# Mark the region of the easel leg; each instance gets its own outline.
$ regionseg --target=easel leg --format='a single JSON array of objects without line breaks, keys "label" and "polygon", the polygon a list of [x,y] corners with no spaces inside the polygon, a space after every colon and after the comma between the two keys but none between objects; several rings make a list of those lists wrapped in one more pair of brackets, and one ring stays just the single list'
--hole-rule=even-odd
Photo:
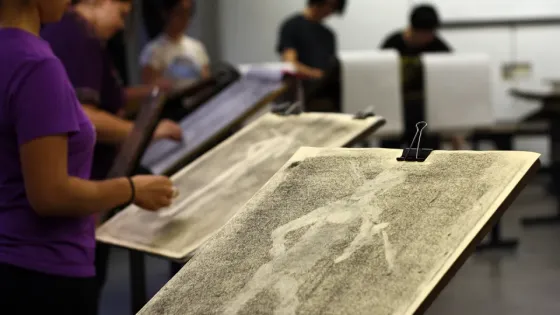
[{"label": "easel leg", "polygon": [[184,265],[185,264],[174,262],[170,262],[170,279],[176,275]]},{"label": "easel leg", "polygon": [[560,116],[557,114],[551,114],[550,125],[549,129],[551,160],[551,172],[553,191],[557,204],[556,214],[545,216],[526,218],[522,219],[522,223],[525,227],[560,224],[560,125]]},{"label": "easel leg", "polygon": [[485,243],[481,244],[477,247],[477,251],[483,251],[496,249],[509,250],[515,250],[518,246],[518,240],[514,239],[509,239],[504,240],[501,235],[501,226],[499,221],[493,228],[491,232],[489,241]]},{"label": "easel leg", "polygon": [[130,250],[129,253],[130,282],[131,288],[131,308],[132,314],[137,314],[141,309],[147,302],[146,286],[145,265],[145,257],[143,253],[136,251]]},{"label": "easel leg", "polygon": [[[519,243],[517,239],[503,239],[501,232],[501,220],[499,220],[492,229],[488,242],[480,244],[477,248],[477,251],[483,251],[495,249],[510,250],[515,250]],[[493,137],[494,144],[495,142],[495,147],[499,150],[512,150],[513,146],[513,140],[511,136],[507,135],[501,135]],[[476,145],[472,145],[478,149],[479,145],[478,140],[480,139],[476,139]]]}]

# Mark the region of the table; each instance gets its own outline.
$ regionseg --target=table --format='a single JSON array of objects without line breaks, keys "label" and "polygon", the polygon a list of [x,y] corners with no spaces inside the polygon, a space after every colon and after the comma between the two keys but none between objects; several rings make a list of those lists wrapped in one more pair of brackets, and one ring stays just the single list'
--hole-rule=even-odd
[{"label": "table", "polygon": [[558,209],[556,214],[547,216],[527,218],[522,219],[523,226],[530,226],[554,224],[560,224],[560,92],[549,90],[531,90],[513,89],[510,93],[514,96],[522,99],[540,102],[542,110],[545,115],[542,115],[548,120],[549,126],[550,149],[551,159],[551,165],[552,185],[556,188],[555,195],[558,200]]}]

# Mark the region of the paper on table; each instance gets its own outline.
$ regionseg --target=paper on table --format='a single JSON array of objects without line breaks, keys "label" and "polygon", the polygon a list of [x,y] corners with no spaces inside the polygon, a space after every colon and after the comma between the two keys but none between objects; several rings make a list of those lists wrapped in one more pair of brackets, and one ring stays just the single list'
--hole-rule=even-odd
[{"label": "paper on table", "polygon": [[261,79],[272,80],[280,81],[283,77],[285,73],[294,73],[296,70],[292,63],[261,63],[259,64],[247,64],[239,65],[238,69],[242,76],[249,77],[256,77]]},{"label": "paper on table", "polygon": [[383,128],[378,131],[377,135],[390,134],[401,134],[403,129],[401,79],[400,78],[400,60],[396,51],[356,51],[354,52],[344,52],[340,53],[342,88],[342,104],[343,112],[353,114],[373,106],[375,114],[382,116],[387,119],[387,124]]},{"label": "paper on table", "polygon": [[485,54],[427,54],[422,57],[424,68],[427,116],[429,127],[432,131],[449,131],[470,129],[478,127],[485,127],[496,124],[497,119],[492,104],[490,58]]}]

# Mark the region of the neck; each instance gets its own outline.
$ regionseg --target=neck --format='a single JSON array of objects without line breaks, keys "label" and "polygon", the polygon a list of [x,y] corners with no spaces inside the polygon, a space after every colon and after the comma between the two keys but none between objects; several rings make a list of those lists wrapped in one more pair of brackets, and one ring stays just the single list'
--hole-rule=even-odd
[{"label": "neck", "polygon": [[26,7],[22,7],[10,8],[1,8],[0,13],[0,28],[15,28],[23,30],[31,33],[39,37],[40,28],[41,26],[39,14],[36,8],[30,6]]},{"label": "neck", "polygon": [[313,7],[308,7],[304,10],[303,15],[304,17],[309,20],[315,22],[320,22],[322,19],[317,12],[317,9]]},{"label": "neck", "polygon": [[165,32],[166,36],[172,41],[176,41],[180,40],[183,34],[183,32],[180,32],[173,30],[166,29]]},{"label": "neck", "polygon": [[403,36],[404,38],[406,43],[409,45],[415,45],[413,38],[413,30],[410,28],[408,28],[404,31]]}]

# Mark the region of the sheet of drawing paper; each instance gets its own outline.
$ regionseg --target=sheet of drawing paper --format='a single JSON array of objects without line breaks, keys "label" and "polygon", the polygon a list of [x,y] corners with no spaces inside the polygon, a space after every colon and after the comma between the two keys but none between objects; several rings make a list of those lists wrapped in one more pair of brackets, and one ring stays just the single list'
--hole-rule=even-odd
[{"label": "sheet of drawing paper", "polygon": [[302,146],[313,146],[336,147],[345,146],[361,136],[367,136],[383,124],[383,118],[375,117],[359,120],[345,114],[307,113],[296,116],[280,116],[269,113],[243,129],[192,163],[171,178],[179,190],[179,195],[170,208],[156,213],[145,211],[134,206],[128,207],[103,225],[97,232],[97,238],[104,242],[140,250],[174,259],[185,258],[198,248],[230,219],[290,158]]},{"label": "sheet of drawing paper", "polygon": [[490,58],[484,54],[440,54],[427,54],[422,57],[424,67],[427,116],[428,128],[433,131],[449,131],[470,129],[480,127],[487,127],[496,124],[497,120],[492,103],[491,72]]},{"label": "sheet of drawing paper", "polygon": [[254,77],[276,81],[281,81],[286,73],[295,73],[296,70],[292,63],[282,63],[269,63],[251,64],[247,64],[239,65],[238,69],[242,76],[247,76]]},{"label": "sheet of drawing paper", "polygon": [[183,142],[179,143],[171,140],[160,140],[150,146],[142,158],[142,165],[148,168],[155,174],[163,174],[181,160],[204,145],[208,141],[229,127],[234,122],[256,109],[260,100],[281,87],[282,83],[278,81],[262,80],[248,77],[244,77],[234,83],[204,105],[180,122],[183,132]]},{"label": "sheet of drawing paper", "polygon": [[539,154],[527,152],[502,152],[434,151],[424,163],[395,161],[403,150],[302,148],[235,216],[200,249],[194,257],[138,314],[144,315],[249,314],[371,314],[414,315],[425,300],[451,279],[448,271],[460,266],[489,221],[497,218],[496,212],[511,195],[519,193],[518,184],[526,182],[527,174],[536,172]]},{"label": "sheet of drawing paper", "polygon": [[400,134],[403,130],[401,78],[400,71],[400,60],[398,54],[394,51],[356,51],[354,52],[343,52],[340,54],[342,85],[342,100],[343,112],[352,114],[363,110],[371,106],[376,114],[386,118],[387,124],[376,135],[391,134]]}]

